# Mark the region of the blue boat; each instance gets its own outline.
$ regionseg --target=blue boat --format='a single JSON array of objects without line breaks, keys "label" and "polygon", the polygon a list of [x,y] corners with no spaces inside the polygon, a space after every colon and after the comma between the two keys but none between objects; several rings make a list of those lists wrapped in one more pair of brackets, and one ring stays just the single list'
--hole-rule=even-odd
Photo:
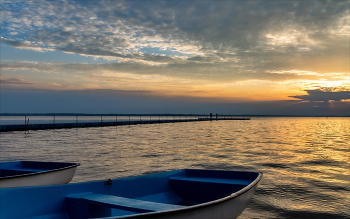
[{"label": "blue boat", "polygon": [[239,216],[247,206],[255,191],[258,183],[262,177],[262,173],[254,172],[186,169],[133,177],[62,185],[0,189],[0,219],[20,219],[24,218],[37,219],[72,219],[95,218],[113,219],[122,218],[195,219],[204,219],[235,218]]},{"label": "blue boat", "polygon": [[26,161],[15,161],[11,162],[0,162],[0,188],[18,187],[35,186],[49,185],[64,184],[69,183],[72,179],[75,173],[76,169],[80,164],[76,163],[54,162],[27,161]]}]

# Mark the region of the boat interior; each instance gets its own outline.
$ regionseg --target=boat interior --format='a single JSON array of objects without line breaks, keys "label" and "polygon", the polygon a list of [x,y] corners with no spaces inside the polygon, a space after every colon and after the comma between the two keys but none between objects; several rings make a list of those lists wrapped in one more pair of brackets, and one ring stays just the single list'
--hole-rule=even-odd
[{"label": "boat interior", "polygon": [[[27,214],[32,219],[66,219],[99,218],[110,217],[117,218],[135,214],[156,212],[163,211],[174,211],[200,204],[217,200],[228,196],[242,189],[253,182],[257,177],[259,173],[245,172],[213,171],[193,170],[187,169],[156,174],[102,181],[91,182],[54,186],[37,187],[27,191],[33,195],[28,194],[24,198],[31,202],[30,198],[33,198],[36,203],[41,205],[41,214],[31,214],[29,208]],[[24,189],[16,189],[19,191],[24,191]],[[21,200],[21,204],[27,201]]]}]

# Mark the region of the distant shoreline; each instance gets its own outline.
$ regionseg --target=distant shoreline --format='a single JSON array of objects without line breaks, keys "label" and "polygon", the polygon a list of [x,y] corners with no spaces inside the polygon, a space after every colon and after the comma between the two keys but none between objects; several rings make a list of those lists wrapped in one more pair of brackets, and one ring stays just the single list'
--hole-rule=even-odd
[{"label": "distant shoreline", "polygon": [[[155,114],[150,113],[150,114],[135,113],[127,114],[123,113],[119,114],[109,113],[111,114],[95,114],[75,113],[0,113],[0,116],[207,116],[210,114],[161,114],[153,113]],[[235,116],[240,117],[244,116],[255,117],[350,117],[350,115],[263,115],[245,114],[241,114],[237,115],[233,114],[217,114],[220,116]]]}]

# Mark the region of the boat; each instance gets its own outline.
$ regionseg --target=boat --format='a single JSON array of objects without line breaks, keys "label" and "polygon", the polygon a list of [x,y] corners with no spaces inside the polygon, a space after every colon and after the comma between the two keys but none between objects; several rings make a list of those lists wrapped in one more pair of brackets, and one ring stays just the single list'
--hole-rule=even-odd
[{"label": "boat", "polygon": [[203,219],[236,218],[241,214],[252,198],[258,183],[262,177],[262,173],[254,172],[190,169],[183,169],[166,172],[108,180],[66,184],[62,185],[31,187],[12,188],[0,189],[0,204],[1,208],[0,219],[24,218],[37,219],[70,219],[99,218],[110,219],[129,218],[184,219]]},{"label": "boat", "polygon": [[0,188],[20,187],[37,186],[49,185],[64,184],[69,183],[72,179],[75,173],[76,169],[80,164],[78,163],[52,162],[28,161],[15,161],[11,162],[0,162]]}]

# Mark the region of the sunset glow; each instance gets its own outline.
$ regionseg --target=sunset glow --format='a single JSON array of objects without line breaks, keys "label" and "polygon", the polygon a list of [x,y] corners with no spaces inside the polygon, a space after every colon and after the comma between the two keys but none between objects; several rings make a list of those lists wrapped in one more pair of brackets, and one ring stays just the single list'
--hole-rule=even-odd
[{"label": "sunset glow", "polygon": [[[10,112],[29,91],[37,94],[43,91],[66,94],[76,92],[105,90],[120,92],[126,97],[136,92],[146,93],[157,98],[175,98],[181,102],[181,98],[207,98],[208,105],[216,102],[231,104],[242,102],[248,102],[281,101],[296,101],[299,97],[313,94],[310,90],[323,91],[317,95],[334,98],[328,100],[316,97],[325,101],[338,101],[345,104],[350,99],[349,40],[349,5],[348,1],[244,1],[101,1],[76,1],[70,0],[48,1],[44,0],[32,1],[6,1],[1,1],[1,84],[2,98],[7,107],[1,108],[1,112]],[[9,99],[10,92],[15,92],[19,100]],[[313,101],[304,97],[298,101]],[[326,92],[339,93],[340,97]],[[183,113],[191,113],[184,107]],[[229,113],[231,109],[227,108],[223,113]]]}]

